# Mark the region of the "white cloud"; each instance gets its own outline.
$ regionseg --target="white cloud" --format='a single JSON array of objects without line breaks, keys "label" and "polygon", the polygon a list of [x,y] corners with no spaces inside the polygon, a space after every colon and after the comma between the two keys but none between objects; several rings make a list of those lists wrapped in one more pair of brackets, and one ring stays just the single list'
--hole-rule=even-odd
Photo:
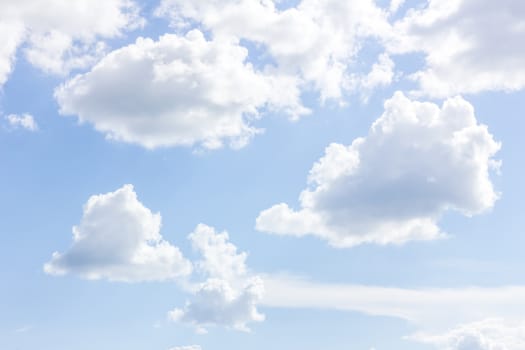
[{"label": "white cloud", "polygon": [[433,103],[423,103],[407,99],[403,94],[398,92],[390,100],[386,101],[384,114],[375,121],[366,137],[355,139],[351,145],[332,144],[326,149],[325,154],[312,168],[309,175],[310,186],[300,194],[300,210],[293,210],[287,204],[281,203],[261,212],[256,222],[256,228],[261,231],[299,236],[314,235],[326,240],[333,246],[347,247],[363,243],[401,243],[411,240],[423,240],[434,239],[444,236],[437,225],[438,218],[447,210],[454,210],[468,216],[481,213],[491,208],[498,197],[490,180],[489,173],[491,168],[497,168],[499,164],[492,158],[500,147],[484,125],[477,123],[472,106],[460,97],[447,99],[441,108]]},{"label": "white cloud", "polygon": [[424,8],[410,10],[405,17],[394,24],[393,36],[386,43],[391,53],[423,52],[426,58],[426,67],[412,76],[419,82],[421,93],[437,97],[444,97],[462,93],[472,93],[497,90],[512,91],[525,88],[525,69],[522,63],[525,59],[525,51],[521,44],[525,39],[525,4],[519,1],[509,0],[496,1],[486,0],[455,0],[451,1],[429,0]]},{"label": "white cloud", "polygon": [[0,47],[0,88],[6,81],[13,68],[13,63],[15,59],[16,50],[24,34],[24,29],[20,22],[0,20],[0,41],[2,44]]},{"label": "white cloud", "polygon": [[382,37],[389,31],[388,12],[380,8],[372,0],[352,1],[326,0],[328,1],[308,0],[299,1],[299,5],[280,11],[272,0],[253,1],[249,0],[230,0],[218,2],[212,0],[194,1],[190,2],[182,0],[163,0],[157,11],[159,15],[170,16],[175,27],[182,28],[197,20],[204,28],[212,31],[214,37],[229,37],[248,40],[257,43],[276,64],[277,69],[288,74],[300,76],[306,85],[312,85],[321,95],[322,100],[331,98],[340,99],[349,76],[349,71],[365,39]]},{"label": "white cloud", "polygon": [[3,44],[0,50],[0,85],[4,84],[13,68],[14,59],[17,48],[25,43],[24,51],[28,61],[37,67],[47,72],[58,74],[65,74],[72,69],[79,68],[84,68],[93,63],[102,46],[101,39],[112,38],[120,35],[122,31],[135,28],[144,22],[138,15],[138,7],[130,0],[111,0],[95,2],[90,0],[60,1],[45,2],[37,0],[5,0],[0,3],[0,40]]},{"label": "white cloud", "polygon": [[284,111],[294,118],[308,111],[301,106],[299,95],[294,78],[256,71],[251,64],[245,62],[248,53],[246,49],[230,41],[214,40],[208,41],[200,31],[192,30],[184,36],[165,34],[157,41],[141,38],[137,39],[136,43],[112,52],[99,62],[90,72],[75,77],[58,88],[55,93],[62,114],[78,115],[81,122],[88,122],[109,138],[141,145],[148,148],[198,144],[209,149],[221,147],[224,141],[228,141],[232,147],[242,147],[258,130],[251,124],[251,120],[258,117],[262,108]]},{"label": "white cloud", "polygon": [[28,114],[18,115],[14,114],[10,114],[5,117],[11,127],[16,129],[17,128],[22,128],[31,131],[36,131],[38,130],[38,126],[32,115]]},{"label": "white cloud", "polygon": [[443,288],[402,288],[341,284],[319,283],[287,276],[264,276],[265,294],[260,304],[267,307],[288,308],[299,308],[346,311],[363,313],[368,315],[393,317],[409,321],[412,325],[433,333],[441,334],[452,326],[472,323],[480,320],[492,318],[499,318],[513,324],[523,322],[525,311],[525,286],[473,287]]},{"label": "white cloud", "polygon": [[205,327],[219,325],[241,331],[250,331],[246,323],[253,322],[264,321],[264,315],[260,314],[257,309],[257,305],[260,301],[264,292],[263,281],[259,278],[252,278],[240,289],[236,289],[229,283],[225,280],[210,278],[200,285],[194,296],[192,301],[187,303],[183,309],[176,308],[168,313],[169,320],[187,323],[192,325],[196,328],[197,332],[206,333]]},{"label": "white cloud", "polygon": [[419,333],[409,337],[409,339],[435,346],[436,349],[443,350],[521,350],[525,348],[525,323],[514,324],[506,322],[502,319],[488,319],[485,320],[461,325],[440,334]]},{"label": "white cloud", "polygon": [[203,258],[194,265],[208,278],[203,282],[198,284],[193,290],[193,297],[191,301],[187,302],[184,308],[176,308],[168,313],[168,317],[173,321],[186,323],[194,326],[198,332],[206,332],[206,326],[223,326],[242,331],[249,331],[248,323],[264,321],[264,315],[257,310],[257,306],[263,296],[264,288],[262,279],[257,276],[251,276],[245,263],[247,255],[243,252],[237,252],[237,248],[230,241],[227,232],[217,233],[214,228],[201,224],[188,236],[193,246]]},{"label": "white cloud", "polygon": [[79,225],[73,227],[73,245],[64,253],[54,252],[52,258],[44,267],[45,272],[54,275],[75,274],[87,279],[107,279],[113,281],[133,282],[174,279],[190,275],[192,268],[191,263],[185,259],[178,248],[165,241],[160,234],[161,220],[160,214],[154,214],[139,201],[132,185],[126,185],[114,192],[91,196],[85,205],[82,219]]},{"label": "white cloud", "polygon": [[192,244],[193,248],[202,255],[202,259],[196,262],[195,266],[210,277],[226,280],[232,282],[236,281],[240,277],[246,276],[247,272],[246,259],[248,255],[244,252],[237,252],[237,247],[229,241],[229,236],[227,232],[217,233],[214,228],[208,226],[203,224],[199,224],[194,231],[188,237]]}]

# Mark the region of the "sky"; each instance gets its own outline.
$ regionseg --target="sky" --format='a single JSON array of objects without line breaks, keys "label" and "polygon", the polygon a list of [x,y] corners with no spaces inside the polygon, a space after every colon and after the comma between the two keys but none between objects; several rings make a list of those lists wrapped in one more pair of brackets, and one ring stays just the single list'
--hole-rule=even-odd
[{"label": "sky", "polygon": [[525,4],[515,0],[348,0],[146,0],[66,1],[8,0],[0,2],[0,161],[0,348],[55,350],[226,350],[230,349],[379,350],[518,350],[525,349],[525,287],[523,252],[524,165],[525,57]]}]

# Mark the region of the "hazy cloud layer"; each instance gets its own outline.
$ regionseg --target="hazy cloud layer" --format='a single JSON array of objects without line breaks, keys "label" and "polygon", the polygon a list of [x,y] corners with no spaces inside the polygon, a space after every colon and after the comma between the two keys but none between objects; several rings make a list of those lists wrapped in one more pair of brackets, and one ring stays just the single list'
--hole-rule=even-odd
[{"label": "hazy cloud layer", "polygon": [[263,276],[266,290],[261,305],[268,307],[297,308],[359,312],[370,315],[395,317],[409,321],[413,325],[432,334],[446,334],[450,328],[477,322],[484,319],[504,319],[508,326],[519,324],[524,321],[523,317],[525,310],[525,286],[471,287],[441,288],[403,288],[359,285],[339,283],[323,283],[296,278],[292,276],[270,276]]},{"label": "hazy cloud layer", "polygon": [[21,128],[30,131],[37,131],[38,129],[38,125],[34,119],[35,118],[31,115],[26,113],[26,114],[19,115],[15,114],[12,114],[5,116],[5,118],[12,129],[17,129]]}]

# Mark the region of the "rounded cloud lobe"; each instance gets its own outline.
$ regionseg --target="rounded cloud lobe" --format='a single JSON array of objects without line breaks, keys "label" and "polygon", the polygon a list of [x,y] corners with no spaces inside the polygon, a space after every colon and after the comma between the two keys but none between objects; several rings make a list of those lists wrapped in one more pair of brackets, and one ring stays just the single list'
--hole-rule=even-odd
[{"label": "rounded cloud lobe", "polygon": [[193,269],[191,263],[185,259],[179,249],[165,241],[160,234],[161,220],[160,214],[154,214],[139,201],[132,185],[126,185],[116,191],[99,195],[92,196],[85,205],[82,219],[79,225],[73,227],[73,245],[64,253],[54,252],[52,258],[44,267],[45,272],[53,275],[75,274],[88,279],[107,279],[113,281],[133,282],[174,279],[189,275]]},{"label": "rounded cloud lobe", "polygon": [[208,326],[222,326],[241,331],[250,331],[247,323],[263,321],[265,317],[257,309],[257,305],[262,299],[264,291],[263,280],[258,276],[252,276],[249,272],[245,262],[247,254],[243,252],[238,253],[236,246],[229,242],[228,232],[217,233],[215,229],[201,223],[188,237],[196,251],[200,253],[202,259],[195,263],[198,272],[206,276],[206,280],[193,288],[193,298],[182,308],[177,308],[169,312],[168,316],[170,320],[190,324],[200,333],[205,333]]},{"label": "rounded cloud lobe", "polygon": [[387,50],[392,53],[424,52],[426,59],[426,67],[412,75],[412,78],[419,82],[419,93],[436,97],[445,97],[460,93],[476,93],[482,91],[515,91],[525,87],[525,70],[522,63],[525,58],[525,51],[520,43],[525,40],[525,26],[523,20],[525,13],[525,4],[519,1],[509,0],[496,1],[486,0],[457,0],[451,1],[429,0],[424,8],[410,10],[405,17],[393,24],[392,35],[385,37]]},{"label": "rounded cloud lobe", "polygon": [[214,36],[248,40],[258,44],[268,56],[272,58],[278,70],[284,73],[300,77],[303,86],[311,86],[320,93],[321,100],[342,98],[351,77],[349,71],[365,38],[377,38],[386,34],[390,27],[387,21],[387,12],[380,8],[372,0],[350,1],[329,0],[325,1],[309,0],[302,0],[295,6],[282,10],[277,7],[278,1],[229,0],[220,2],[209,0],[188,2],[183,0],[163,0],[157,10],[157,14],[169,17],[176,28],[185,28],[196,21],[212,32]]},{"label": "rounded cloud lobe", "polygon": [[140,38],[133,44],[110,53],[89,72],[75,77],[58,88],[55,93],[62,114],[77,115],[81,122],[88,122],[111,139],[138,144],[148,148],[182,145],[188,146],[197,144],[209,149],[221,147],[226,140],[233,147],[242,147],[255,134],[259,132],[250,122],[264,109],[279,110],[289,114],[293,118],[308,112],[300,103],[299,93],[293,78],[259,72],[250,64],[245,62],[249,51],[230,41],[207,40],[199,30],[192,30],[184,36],[170,34],[162,35],[158,41]]},{"label": "rounded cloud lobe", "polygon": [[94,63],[98,58],[105,47],[103,40],[119,36],[123,31],[136,28],[143,24],[143,19],[138,15],[139,9],[133,1],[125,0],[110,0],[99,2],[87,0],[42,2],[37,0],[5,0],[0,3],[0,36],[2,44],[0,51],[0,86],[5,83],[12,70],[17,49],[24,44],[24,50],[25,58],[34,66],[48,73],[65,74],[74,69],[85,68]]},{"label": "rounded cloud lobe", "polygon": [[255,224],[258,230],[279,234],[304,235],[315,235],[338,247],[348,247],[363,243],[403,243],[407,241],[436,239],[444,235],[437,225],[437,221],[446,210],[454,210],[468,216],[478,214],[491,208],[498,197],[489,178],[490,169],[498,169],[499,163],[492,158],[500,147],[484,125],[478,124],[472,106],[460,97],[448,99],[441,108],[435,104],[412,101],[399,92],[385,102],[385,112],[372,126],[367,136],[353,141],[351,145],[332,144],[326,149],[325,154],[312,168],[309,175],[310,186],[300,194],[301,209],[297,211],[282,203],[261,212]]}]

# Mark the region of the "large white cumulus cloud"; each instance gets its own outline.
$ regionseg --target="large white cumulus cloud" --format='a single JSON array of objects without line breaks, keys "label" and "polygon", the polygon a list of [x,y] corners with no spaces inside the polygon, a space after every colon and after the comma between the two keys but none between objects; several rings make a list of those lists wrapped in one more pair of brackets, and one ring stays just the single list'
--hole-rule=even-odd
[{"label": "large white cumulus cloud", "polygon": [[74,68],[84,68],[94,63],[104,46],[103,39],[117,37],[125,30],[132,29],[142,25],[143,21],[138,14],[139,10],[136,4],[129,0],[111,0],[101,1],[79,0],[72,1],[64,0],[50,1],[28,0],[2,0],[0,4],[0,37],[2,44],[0,51],[0,86],[5,83],[12,69],[17,48],[24,44],[24,52],[28,61],[37,67],[47,72],[58,74],[64,74]]},{"label": "large white cumulus cloud", "polygon": [[91,196],[85,205],[82,219],[79,225],[73,227],[73,244],[65,253],[54,252],[50,262],[45,265],[44,269],[47,273],[56,275],[75,274],[88,279],[106,279],[114,281],[137,282],[141,281],[174,279],[188,276],[192,270],[192,264],[184,258],[180,250],[163,239],[160,233],[161,221],[161,215],[153,213],[140,202],[131,185],[126,185],[115,191],[104,194]]},{"label": "large white cumulus cloud", "polygon": [[308,235],[320,236],[334,246],[346,247],[364,243],[401,243],[411,240],[425,240],[438,238],[443,235],[436,223],[445,210],[454,210],[468,216],[478,214],[491,208],[498,197],[489,177],[490,169],[497,168],[499,164],[493,157],[500,147],[484,125],[478,124],[472,106],[460,97],[447,99],[441,108],[433,103],[413,101],[398,92],[389,100],[385,102],[385,110],[382,116],[374,122],[367,136],[353,141],[351,145],[332,144],[326,149],[325,154],[312,168],[309,175],[310,186],[300,194],[300,210],[293,210],[287,204],[281,203],[261,212],[255,224],[258,230],[279,234]]},{"label": "large white cumulus cloud", "polygon": [[393,35],[387,43],[388,50],[393,53],[423,52],[426,58],[426,67],[412,76],[420,83],[420,93],[438,97],[445,97],[460,93],[471,93],[500,90],[511,91],[522,89],[525,85],[525,69],[522,63],[525,58],[525,50],[522,44],[525,40],[525,3],[521,1],[507,0],[496,1],[486,0],[428,0],[425,7],[418,9],[411,9],[406,16],[393,25]]},{"label": "large white cumulus cloud", "polygon": [[237,247],[229,242],[228,232],[217,232],[214,228],[201,224],[188,236],[194,248],[203,258],[195,264],[197,271],[206,277],[205,281],[197,284],[193,289],[193,298],[182,308],[177,308],[169,312],[168,317],[174,321],[186,323],[195,327],[198,332],[206,332],[206,327],[213,326],[222,326],[242,331],[249,331],[248,323],[264,321],[264,315],[257,310],[257,305],[263,299],[264,287],[262,279],[249,273],[246,263],[247,254],[243,252],[237,252]]},{"label": "large white cumulus cloud", "polygon": [[226,140],[233,147],[242,147],[258,130],[250,124],[250,119],[257,118],[262,108],[287,112],[292,118],[307,112],[301,105],[294,78],[256,71],[251,64],[245,62],[248,54],[246,49],[230,41],[216,40],[207,40],[199,30],[192,30],[184,36],[165,34],[157,41],[140,38],[133,44],[110,53],[89,72],[75,77],[58,88],[55,94],[63,114],[78,115],[80,121],[92,123],[96,129],[113,139],[138,144],[148,148],[167,146],[198,144],[209,149],[220,147]]}]

